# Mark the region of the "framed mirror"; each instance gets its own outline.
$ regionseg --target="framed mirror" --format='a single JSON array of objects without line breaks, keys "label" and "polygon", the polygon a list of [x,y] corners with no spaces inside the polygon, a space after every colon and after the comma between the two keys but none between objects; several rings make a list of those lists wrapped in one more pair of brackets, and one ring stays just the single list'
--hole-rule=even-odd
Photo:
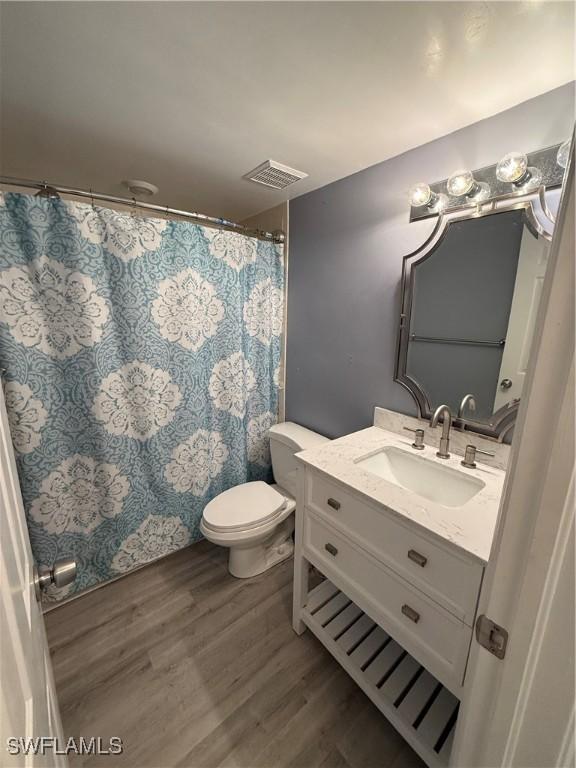
[{"label": "framed mirror", "polygon": [[[523,387],[549,251],[553,219],[544,198],[538,208],[535,200],[514,200],[477,209],[458,211],[440,216],[430,237],[418,250],[403,259],[401,308],[395,379],[409,390],[417,403],[420,417],[429,418],[437,406],[444,403],[449,406],[458,427],[501,440],[514,423]],[[476,404],[470,402],[461,410],[462,399],[471,394]]]}]

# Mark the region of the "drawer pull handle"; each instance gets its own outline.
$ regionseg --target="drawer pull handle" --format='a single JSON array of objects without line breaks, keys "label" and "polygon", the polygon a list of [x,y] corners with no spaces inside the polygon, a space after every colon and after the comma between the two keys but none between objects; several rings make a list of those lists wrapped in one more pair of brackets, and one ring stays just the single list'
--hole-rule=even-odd
[{"label": "drawer pull handle", "polygon": [[327,504],[332,508],[335,510],[339,510],[341,505],[340,502],[333,498],[328,498],[327,500]]},{"label": "drawer pull handle", "polygon": [[418,565],[424,567],[427,563],[427,558],[416,551],[412,549],[408,551],[408,558],[410,559]]},{"label": "drawer pull handle", "polygon": [[401,609],[403,614],[408,618],[415,623],[419,623],[418,622],[420,618],[420,614],[412,608],[406,604],[404,604]]},{"label": "drawer pull handle", "polygon": [[338,550],[335,546],[330,543],[326,543],[325,546],[326,551],[328,551],[332,556],[336,556],[338,552]]}]

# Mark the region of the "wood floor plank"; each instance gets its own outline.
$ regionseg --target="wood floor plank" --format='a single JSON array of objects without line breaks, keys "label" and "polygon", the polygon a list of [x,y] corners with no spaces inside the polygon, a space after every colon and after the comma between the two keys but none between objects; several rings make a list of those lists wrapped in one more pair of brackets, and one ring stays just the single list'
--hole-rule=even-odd
[{"label": "wood floor plank", "polygon": [[[249,761],[251,756],[265,749],[271,741],[271,736],[280,730],[297,715],[306,704],[304,695],[305,685],[309,684],[310,674],[314,671],[314,677],[324,676],[326,671],[326,660],[314,656],[300,663],[298,668],[281,668],[265,682],[245,701],[239,704],[229,716],[216,728],[209,732],[203,740],[181,761],[181,765],[229,765]],[[207,755],[216,758],[207,760]],[[245,723],[251,723],[250,728]]]},{"label": "wood floor plank", "polygon": [[425,764],[417,754],[413,750],[408,743],[405,742],[396,757],[386,768],[426,768]]},{"label": "wood floor plank", "polygon": [[322,761],[318,764],[318,768],[351,768],[344,757],[336,747],[332,747]]},{"label": "wood floor plank", "polygon": [[[329,743],[332,744],[343,723],[349,718],[351,709],[364,704],[364,697],[358,686],[350,685],[351,681],[347,673],[339,667],[332,675],[322,675],[315,688],[307,691],[308,699],[305,706],[288,722],[276,734],[263,751],[253,757],[252,768],[268,768],[279,765],[314,765],[310,753],[315,754]],[[329,735],[326,739],[325,732],[329,730]],[[298,763],[293,762],[299,756]]]},{"label": "wood floor plank", "polygon": [[[203,541],[46,613],[45,619],[66,736],[121,736],[125,747],[123,755],[71,758],[71,768],[171,768],[317,768],[383,768],[383,745],[397,744],[398,734],[310,632],[298,637],[291,629],[292,563],[288,561],[254,579],[238,580],[230,576],[226,567],[226,551]],[[417,756],[402,742],[402,752],[409,756],[397,766],[422,766]],[[389,748],[386,759],[395,757]],[[362,748],[353,748],[357,738]]]},{"label": "wood floor plank", "polygon": [[387,767],[394,761],[401,751],[405,743],[404,739],[392,728],[381,728],[382,715],[370,701],[370,706],[363,707],[358,711],[350,714],[348,725],[338,736],[336,740],[336,746],[352,768],[364,768],[369,764],[374,768],[378,766]]}]

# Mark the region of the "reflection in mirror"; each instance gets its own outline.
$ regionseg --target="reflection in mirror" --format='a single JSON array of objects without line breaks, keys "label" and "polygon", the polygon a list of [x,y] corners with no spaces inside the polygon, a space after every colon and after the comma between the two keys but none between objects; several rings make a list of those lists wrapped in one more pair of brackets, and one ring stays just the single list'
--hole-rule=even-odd
[{"label": "reflection in mirror", "polygon": [[427,417],[440,403],[447,403],[456,416],[464,396],[473,393],[476,405],[469,402],[462,415],[471,428],[486,426],[497,435],[498,414],[506,413],[521,396],[548,255],[549,242],[529,227],[525,207],[451,221],[431,249],[415,257],[405,271],[403,306],[404,322],[401,329],[397,378],[411,390],[419,403],[421,416]]}]

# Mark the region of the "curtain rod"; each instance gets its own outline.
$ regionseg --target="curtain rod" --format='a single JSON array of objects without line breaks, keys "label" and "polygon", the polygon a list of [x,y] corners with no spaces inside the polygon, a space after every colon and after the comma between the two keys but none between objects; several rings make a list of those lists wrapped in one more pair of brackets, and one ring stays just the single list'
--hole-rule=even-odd
[{"label": "curtain rod", "polygon": [[282,231],[270,232],[248,227],[222,218],[218,218],[195,212],[184,211],[160,205],[138,201],[134,198],[126,198],[94,192],[90,190],[84,190],[60,186],[46,182],[23,179],[0,175],[0,185],[29,188],[41,190],[47,189],[58,193],[129,206],[133,208],[137,208],[190,219],[249,236],[280,243],[284,242],[285,236]]}]

